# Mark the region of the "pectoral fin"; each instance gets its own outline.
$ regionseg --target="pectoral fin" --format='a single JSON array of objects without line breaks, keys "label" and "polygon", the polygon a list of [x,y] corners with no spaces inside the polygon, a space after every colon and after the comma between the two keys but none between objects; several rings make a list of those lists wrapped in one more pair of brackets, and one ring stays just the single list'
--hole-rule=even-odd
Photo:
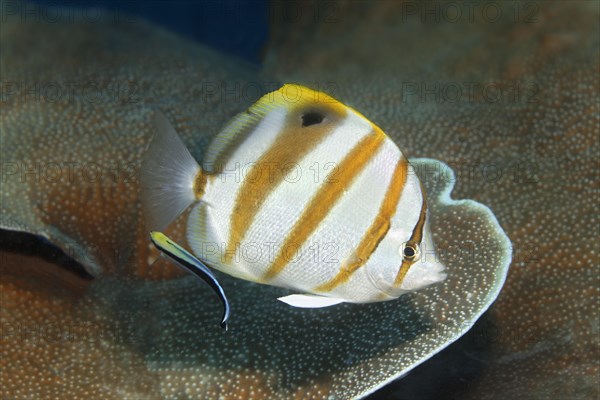
[{"label": "pectoral fin", "polygon": [[319,308],[326,307],[342,303],[345,301],[343,300],[334,298],[315,295],[303,294],[305,295],[296,294],[283,297],[277,299],[287,304],[295,307],[304,308]]}]

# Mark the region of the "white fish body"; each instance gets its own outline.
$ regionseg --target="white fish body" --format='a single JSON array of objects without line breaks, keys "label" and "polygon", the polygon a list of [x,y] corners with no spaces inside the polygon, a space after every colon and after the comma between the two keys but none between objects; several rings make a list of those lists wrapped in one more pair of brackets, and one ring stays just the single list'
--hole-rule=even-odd
[{"label": "white fish body", "polygon": [[427,220],[426,197],[418,178],[411,170],[407,159],[383,131],[359,113],[325,94],[297,85],[285,85],[278,90],[264,96],[247,111],[236,116],[214,140],[206,153],[201,169],[163,116],[157,116],[157,134],[150,147],[142,167],[142,199],[145,212],[152,228],[162,229],[187,207],[194,204],[187,223],[187,239],[193,253],[210,266],[236,277],[256,282],[289,288],[304,293],[279,299],[291,305],[303,307],[321,307],[344,302],[362,303],[389,300],[445,279],[444,266],[437,260]]}]

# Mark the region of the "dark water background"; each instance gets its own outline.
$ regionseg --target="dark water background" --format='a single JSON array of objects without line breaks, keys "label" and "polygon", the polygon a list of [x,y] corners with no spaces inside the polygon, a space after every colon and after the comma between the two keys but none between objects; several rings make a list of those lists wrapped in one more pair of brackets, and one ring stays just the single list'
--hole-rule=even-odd
[{"label": "dark water background", "polygon": [[[260,63],[263,46],[266,42],[269,29],[268,22],[268,2],[264,0],[230,0],[168,1],[136,1],[96,0],[66,1],[38,0],[33,3],[48,7],[64,6],[69,8],[78,7],[83,9],[95,7],[111,11],[117,15],[129,14],[134,18],[147,20],[190,39],[204,44],[221,52],[234,55],[256,64]],[[94,19],[94,14],[90,11],[89,18]]]}]

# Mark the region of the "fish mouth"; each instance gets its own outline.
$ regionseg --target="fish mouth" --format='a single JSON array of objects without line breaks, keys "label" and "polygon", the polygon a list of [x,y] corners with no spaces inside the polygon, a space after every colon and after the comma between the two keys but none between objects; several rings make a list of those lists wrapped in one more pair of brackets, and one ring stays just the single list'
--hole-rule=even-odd
[{"label": "fish mouth", "polygon": [[[436,263],[428,267],[428,273],[424,276],[419,276],[419,283],[414,283],[414,278],[407,274],[406,278],[402,284],[398,286],[394,286],[393,283],[386,283],[386,280],[379,277],[369,268],[366,268],[366,275],[371,284],[378,290],[388,296],[393,298],[397,298],[403,294],[422,289],[442,282],[446,279],[448,275],[445,271],[446,269],[444,265],[436,262]],[[412,282],[415,287],[410,287]]]},{"label": "fish mouth", "polygon": [[385,285],[382,279],[376,277],[372,271],[372,268],[366,268],[366,274],[369,281],[375,288],[384,294],[392,298],[397,298],[401,295],[407,292],[407,291],[400,288],[397,288],[392,285]]},{"label": "fish mouth", "polygon": [[410,276],[410,270],[405,279],[402,283],[401,287],[403,287],[405,291],[413,291],[422,289],[442,282],[446,279],[448,275],[445,271],[446,269],[444,265],[438,262],[426,263],[426,265],[420,265],[419,271],[421,274],[417,276]]}]

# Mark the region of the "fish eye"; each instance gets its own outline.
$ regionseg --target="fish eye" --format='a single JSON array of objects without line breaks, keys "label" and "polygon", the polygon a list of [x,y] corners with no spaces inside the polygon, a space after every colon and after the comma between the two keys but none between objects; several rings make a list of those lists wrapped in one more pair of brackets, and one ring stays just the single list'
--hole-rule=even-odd
[{"label": "fish eye", "polygon": [[319,124],[323,121],[324,117],[322,114],[316,111],[311,111],[306,113],[301,116],[302,122],[302,126],[305,127],[313,125]]},{"label": "fish eye", "polygon": [[418,258],[419,254],[419,248],[418,244],[414,243],[405,243],[403,249],[402,248],[402,253],[404,260],[410,261],[414,261]]}]

